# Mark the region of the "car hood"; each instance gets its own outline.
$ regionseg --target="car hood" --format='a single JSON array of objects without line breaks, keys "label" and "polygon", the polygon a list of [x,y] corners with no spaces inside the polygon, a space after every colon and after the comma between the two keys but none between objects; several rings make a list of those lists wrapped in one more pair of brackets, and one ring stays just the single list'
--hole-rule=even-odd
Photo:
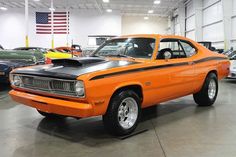
[{"label": "car hood", "polygon": [[103,70],[119,67],[127,66],[135,64],[138,64],[138,62],[125,60],[112,60],[103,58],[93,57],[80,57],[82,58],[61,59],[57,59],[52,61],[52,64],[48,65],[36,66],[25,68],[20,68],[13,71],[13,73],[21,74],[26,75],[30,75],[48,77],[66,79],[75,79],[79,76],[85,74]]}]

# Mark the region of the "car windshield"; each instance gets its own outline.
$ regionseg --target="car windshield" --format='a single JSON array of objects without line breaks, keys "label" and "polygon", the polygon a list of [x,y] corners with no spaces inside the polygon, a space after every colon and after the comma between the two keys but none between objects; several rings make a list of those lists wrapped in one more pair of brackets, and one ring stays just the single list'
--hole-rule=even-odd
[{"label": "car windshield", "polygon": [[114,39],[106,41],[103,45],[98,48],[92,55],[92,56],[96,56],[115,57],[123,57],[142,58],[151,58],[154,50],[155,48],[155,39],[149,38],[127,38],[123,39]]}]

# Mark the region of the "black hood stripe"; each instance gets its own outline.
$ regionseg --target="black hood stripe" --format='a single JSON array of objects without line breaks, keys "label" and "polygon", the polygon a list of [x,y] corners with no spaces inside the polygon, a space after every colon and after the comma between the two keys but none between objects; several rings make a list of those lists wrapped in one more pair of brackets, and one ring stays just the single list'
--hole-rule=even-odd
[{"label": "black hood stripe", "polygon": [[[138,72],[142,72],[148,70],[158,69],[174,67],[188,65],[191,63],[189,62],[180,62],[182,63],[168,64],[164,65],[154,66],[147,67],[134,69],[123,71],[117,72],[101,75],[96,76],[90,79],[91,80],[95,80],[104,78],[109,77],[111,77],[115,75],[119,75],[131,73]],[[228,60],[228,58],[226,57],[207,57],[209,58],[205,58],[191,62],[195,64],[196,64],[205,62],[215,60]]]},{"label": "black hood stripe", "polygon": [[43,77],[47,77],[63,79],[75,80],[77,77],[82,75],[98,71],[105,70],[113,68],[129,66],[130,65],[137,64],[140,62],[130,61],[121,61],[117,60],[119,61],[107,61],[96,63],[91,64],[87,64],[84,66],[78,66],[80,67],[73,66],[53,65],[45,65],[34,67],[23,69],[18,69],[13,72],[13,73],[17,74],[30,75]]}]

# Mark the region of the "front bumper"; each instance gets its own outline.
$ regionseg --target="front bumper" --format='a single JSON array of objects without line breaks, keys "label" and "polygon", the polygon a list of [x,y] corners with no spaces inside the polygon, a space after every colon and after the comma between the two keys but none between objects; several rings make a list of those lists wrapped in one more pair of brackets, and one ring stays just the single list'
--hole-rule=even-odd
[{"label": "front bumper", "polygon": [[12,99],[15,101],[20,103],[37,109],[44,112],[51,113],[68,116],[82,118],[89,117],[93,116],[93,107],[91,104],[75,102],[73,101],[64,100],[42,96],[36,95],[14,90],[11,90],[9,93]]}]

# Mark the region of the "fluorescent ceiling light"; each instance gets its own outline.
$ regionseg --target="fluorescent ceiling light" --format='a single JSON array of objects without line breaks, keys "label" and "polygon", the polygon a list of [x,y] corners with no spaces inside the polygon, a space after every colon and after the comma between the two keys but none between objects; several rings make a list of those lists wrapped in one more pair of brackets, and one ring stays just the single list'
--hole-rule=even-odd
[{"label": "fluorescent ceiling light", "polygon": [[53,8],[49,8],[50,11],[55,11],[55,9]]},{"label": "fluorescent ceiling light", "polygon": [[154,13],[154,10],[149,10],[148,13],[150,14]]},{"label": "fluorescent ceiling light", "polygon": [[148,20],[150,18],[146,16],[145,18],[144,16],[144,20]]},{"label": "fluorescent ceiling light", "polygon": [[35,2],[39,2],[41,0],[34,0]]},{"label": "fluorescent ceiling light", "polygon": [[155,4],[160,4],[162,2],[159,0],[155,0],[154,3]]},{"label": "fluorescent ceiling light", "polygon": [[107,9],[106,11],[110,13],[111,11],[112,13],[112,9]]},{"label": "fluorescent ceiling light", "polygon": [[0,10],[7,11],[5,10],[9,10],[5,7],[0,7]]},{"label": "fluorescent ceiling light", "polygon": [[109,3],[109,0],[103,0],[104,3]]}]

